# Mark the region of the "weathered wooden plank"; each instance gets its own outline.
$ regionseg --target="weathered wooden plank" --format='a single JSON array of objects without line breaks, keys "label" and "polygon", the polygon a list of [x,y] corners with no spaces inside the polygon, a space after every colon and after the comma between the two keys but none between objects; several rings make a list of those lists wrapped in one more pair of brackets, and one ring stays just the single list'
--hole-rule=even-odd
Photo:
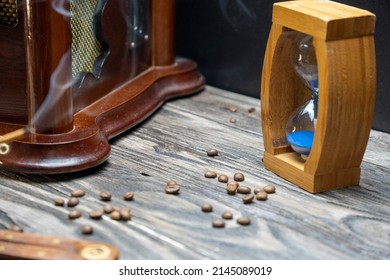
[{"label": "weathered wooden plank", "polygon": [[[390,143],[388,134],[373,131],[362,166],[362,176],[360,186],[314,195],[308,193],[266,170],[262,164],[263,148],[259,107],[260,100],[208,87],[205,92],[169,102],[144,123],[126,134],[112,140],[112,155],[106,163],[94,169],[72,174],[45,176],[15,174],[0,170],[0,228],[6,228],[12,224],[19,224],[28,232],[56,235],[107,242],[120,247],[120,259],[390,259]],[[207,169],[232,177],[235,172],[243,172],[246,176],[244,184],[253,188],[271,183],[277,186],[277,192],[269,196],[268,201],[255,201],[249,205],[244,205],[241,200],[242,195],[228,195],[223,184],[214,179],[207,179],[203,175]],[[88,211],[102,207],[106,203],[99,200],[99,191],[108,190],[114,195],[110,204],[119,207],[130,207],[134,216],[130,222],[115,222],[106,217],[100,221],[93,221],[87,217]],[[67,198],[72,189],[83,188],[87,193],[77,208],[83,212],[83,218],[76,220],[67,220],[68,209],[54,206],[52,200],[58,196]],[[223,210],[231,210],[235,217],[246,216],[251,218],[252,224],[246,227],[237,225],[235,220],[227,221],[224,229],[211,228],[211,219],[219,217]],[[169,179],[176,179],[182,188],[178,196],[164,194],[164,186]],[[92,224],[96,230],[92,236],[83,236],[80,232],[81,225],[87,223]],[[202,213],[200,207],[205,201],[215,206],[212,213]],[[135,191],[134,201],[123,201],[122,196],[125,191]],[[209,148],[219,149],[219,156],[212,158],[205,154]],[[230,112],[228,106],[237,106],[237,112]],[[256,107],[256,112],[249,113],[248,108]],[[228,120],[233,117],[237,120],[234,124]]]}]

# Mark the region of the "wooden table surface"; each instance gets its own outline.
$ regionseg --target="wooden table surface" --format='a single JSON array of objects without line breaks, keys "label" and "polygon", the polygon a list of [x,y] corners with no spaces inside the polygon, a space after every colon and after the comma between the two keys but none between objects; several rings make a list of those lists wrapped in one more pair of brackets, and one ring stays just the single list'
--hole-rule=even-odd
[{"label": "wooden table surface", "polygon": [[[104,242],[119,247],[121,259],[390,259],[390,135],[372,130],[362,165],[361,185],[314,195],[307,192],[266,170],[262,164],[263,148],[259,100],[207,86],[203,92],[185,98],[169,101],[146,121],[134,129],[111,140],[112,152],[107,162],[93,169],[76,173],[46,176],[10,173],[6,171],[0,171],[0,229],[5,229],[14,224],[21,226],[25,232]],[[234,173],[243,172],[247,179],[241,184],[253,188],[273,184],[278,189],[265,201],[255,201],[250,204],[243,204],[241,194],[227,195],[224,183],[203,177],[206,170],[228,175],[231,179]],[[111,206],[128,207],[132,210],[132,221],[113,221],[107,215],[101,220],[91,220],[88,216],[89,211],[102,208],[106,203],[98,199],[101,191],[112,192]],[[59,196],[67,200],[74,189],[83,189],[87,192],[77,207],[84,214],[80,219],[69,220],[67,215],[71,208],[54,206],[53,199]],[[219,217],[224,210],[230,210],[234,215],[234,220],[227,220],[225,228],[212,228],[211,221]],[[168,195],[163,191],[169,179],[175,179],[181,187],[180,195]],[[86,236],[81,234],[80,229],[85,223],[94,226],[94,234]],[[241,216],[249,217],[252,223],[248,226],[239,226],[235,219]],[[200,208],[203,203],[211,203],[214,210],[210,213],[203,213]],[[133,201],[123,201],[122,194],[132,190],[135,194]],[[218,157],[207,157],[206,150],[214,147],[220,152]],[[235,112],[228,110],[232,105],[239,109]],[[255,112],[247,112],[251,108],[256,108]]]}]

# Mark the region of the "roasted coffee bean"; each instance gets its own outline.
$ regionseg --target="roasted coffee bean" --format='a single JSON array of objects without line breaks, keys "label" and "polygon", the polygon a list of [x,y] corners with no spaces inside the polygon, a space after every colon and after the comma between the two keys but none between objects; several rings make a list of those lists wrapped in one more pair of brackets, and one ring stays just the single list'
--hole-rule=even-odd
[{"label": "roasted coffee bean", "polygon": [[93,210],[89,212],[89,217],[92,219],[101,219],[103,215],[103,211],[101,210]]},{"label": "roasted coffee bean", "polygon": [[165,192],[168,194],[178,194],[180,191],[180,186],[178,185],[170,185],[165,187]]},{"label": "roasted coffee bean", "polygon": [[237,112],[238,111],[238,107],[233,105],[229,105],[231,106],[228,106],[225,108],[232,112]]},{"label": "roasted coffee bean", "polygon": [[247,110],[249,111],[247,112],[252,113],[256,111],[256,108],[252,107]]},{"label": "roasted coffee bean", "polygon": [[64,199],[60,198],[55,198],[54,201],[54,205],[59,206],[64,206],[65,202]]},{"label": "roasted coffee bean", "polygon": [[215,178],[217,177],[217,173],[213,171],[209,171],[205,172],[204,176],[207,178]]},{"label": "roasted coffee bean", "polygon": [[213,210],[213,208],[211,204],[205,203],[207,204],[203,204],[201,207],[201,210],[204,212],[212,212]]},{"label": "roasted coffee bean", "polygon": [[250,225],[251,222],[249,218],[245,217],[241,217],[236,220],[237,224],[244,225]]},{"label": "roasted coffee bean", "polygon": [[20,226],[16,225],[12,225],[8,228],[10,231],[17,232],[22,232],[24,231]]},{"label": "roasted coffee bean", "polygon": [[233,177],[234,180],[237,181],[244,181],[245,179],[245,177],[243,173],[237,172],[239,173],[235,173]]},{"label": "roasted coffee bean", "polygon": [[253,190],[254,194],[257,194],[259,192],[264,192],[264,189],[262,188],[258,187]]},{"label": "roasted coffee bean", "polygon": [[246,186],[240,186],[237,188],[237,192],[241,194],[247,194],[251,193],[251,188],[250,188]]},{"label": "roasted coffee bean", "polygon": [[231,117],[229,120],[230,123],[236,123],[236,118]]},{"label": "roasted coffee bean", "polygon": [[113,220],[117,220],[117,221],[121,219],[121,215],[119,211],[118,210],[114,210],[110,215],[110,218]]},{"label": "roasted coffee bean", "polygon": [[120,212],[121,218],[122,220],[127,221],[131,220],[131,212],[129,211],[123,210],[123,208]]},{"label": "roasted coffee bean", "polygon": [[210,149],[207,151],[207,155],[211,157],[219,156],[218,155],[218,150],[214,149]]},{"label": "roasted coffee bean", "polygon": [[218,175],[218,181],[223,183],[227,183],[229,179],[228,176],[224,175],[220,175],[219,177]]},{"label": "roasted coffee bean", "polygon": [[113,205],[106,204],[108,205],[105,205],[103,209],[104,213],[109,214],[113,212],[114,210],[115,212],[115,207],[111,206]]},{"label": "roasted coffee bean", "polygon": [[240,185],[236,182],[232,182],[228,183],[228,184],[226,188],[227,193],[231,195],[237,194],[236,193],[237,189],[239,186]]},{"label": "roasted coffee bean", "polygon": [[74,207],[79,204],[79,199],[76,197],[73,197],[69,198],[69,199],[67,203],[67,206],[70,207]]},{"label": "roasted coffee bean", "polygon": [[83,225],[81,229],[82,234],[87,235],[92,234],[93,232],[93,227],[89,225]]},{"label": "roasted coffee bean", "polygon": [[267,192],[263,191],[260,191],[256,193],[256,198],[257,200],[261,200],[263,201],[267,200],[268,196]]},{"label": "roasted coffee bean", "polygon": [[252,202],[254,198],[254,194],[249,194],[245,195],[243,198],[242,196],[242,200],[244,204],[248,204]]},{"label": "roasted coffee bean", "polygon": [[133,200],[134,196],[134,192],[128,191],[130,192],[125,192],[123,196],[123,199],[127,201],[129,201]]},{"label": "roasted coffee bean", "polygon": [[71,219],[76,219],[81,217],[82,215],[81,211],[78,210],[74,210],[68,213],[68,218]]},{"label": "roasted coffee bean", "polygon": [[74,190],[71,192],[71,196],[74,197],[83,197],[85,195],[85,191],[81,189],[75,189],[77,190]]},{"label": "roasted coffee bean", "polygon": [[228,211],[224,211],[221,215],[222,218],[225,219],[229,220],[233,218],[233,213],[227,210]]},{"label": "roasted coffee bean", "polygon": [[112,195],[108,192],[103,191],[101,192],[100,193],[100,199],[103,201],[110,201],[112,197]]},{"label": "roasted coffee bean", "polygon": [[274,193],[276,190],[275,186],[271,185],[266,185],[263,189],[264,191],[270,194],[270,193]]},{"label": "roasted coffee bean", "polygon": [[177,181],[175,180],[172,180],[168,181],[166,185],[169,186],[174,185],[178,185]]},{"label": "roasted coffee bean", "polygon": [[216,228],[221,228],[225,227],[225,223],[224,221],[219,219],[216,219],[212,221],[212,226]]}]

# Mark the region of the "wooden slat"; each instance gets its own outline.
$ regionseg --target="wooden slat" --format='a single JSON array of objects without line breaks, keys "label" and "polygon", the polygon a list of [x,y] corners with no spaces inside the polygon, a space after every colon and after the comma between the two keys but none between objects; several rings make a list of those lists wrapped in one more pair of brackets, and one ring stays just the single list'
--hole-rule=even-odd
[{"label": "wooden slat", "polygon": [[[213,88],[208,86],[202,93],[168,102],[149,119],[133,130],[112,140],[113,147],[111,156],[107,162],[97,168],[72,174],[45,176],[15,174],[0,170],[0,228],[7,228],[13,224],[19,224],[27,232],[107,243],[120,248],[120,259],[390,259],[390,135],[373,130],[363,161],[360,186],[353,187],[312,195],[266,170],[261,162],[264,154],[259,106],[260,100]],[[208,169],[231,176],[241,170],[246,176],[244,184],[253,188],[270,183],[276,186],[276,193],[269,195],[268,201],[255,201],[251,204],[244,205],[239,194],[233,196],[226,194],[225,185],[202,175]],[[110,204],[119,207],[128,207],[132,209],[132,219],[127,222],[110,220],[106,215],[101,221],[88,219],[88,212],[107,204],[99,200],[99,191],[111,191],[113,199]],[[70,191],[78,188],[86,189],[86,194],[76,208],[81,210],[83,215],[80,219],[72,220],[67,219],[68,207],[55,207],[52,200],[56,197],[69,198]],[[252,225],[244,227],[237,225],[235,220],[227,221],[224,229],[211,228],[211,219],[219,217],[223,210],[231,210],[235,217],[246,216],[252,220]],[[180,195],[167,195],[164,191],[165,183],[171,179],[177,180],[181,187]],[[80,229],[82,224],[92,224],[95,232],[89,236],[82,235]],[[214,212],[204,214],[199,207],[206,201],[214,206]],[[123,201],[122,196],[125,191],[135,191],[134,201]],[[219,156],[212,158],[205,155],[208,148],[219,149]],[[230,112],[228,106],[237,106],[238,112]],[[252,107],[257,108],[253,114],[246,111]],[[233,117],[237,120],[234,124],[228,120]]]}]

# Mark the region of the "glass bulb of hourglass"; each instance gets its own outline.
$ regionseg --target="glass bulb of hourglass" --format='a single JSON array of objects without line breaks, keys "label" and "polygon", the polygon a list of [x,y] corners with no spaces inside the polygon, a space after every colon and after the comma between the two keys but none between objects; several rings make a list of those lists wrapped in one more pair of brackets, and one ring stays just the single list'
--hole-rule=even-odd
[{"label": "glass bulb of hourglass", "polygon": [[314,133],[316,124],[318,108],[318,71],[316,57],[312,39],[314,39],[310,36],[305,36],[299,43],[297,47],[297,52],[294,58],[293,65],[296,72],[301,78],[305,85],[309,88],[312,93],[312,98],[296,109],[290,116],[286,125],[286,137],[288,142],[296,153],[301,154],[302,158],[306,159],[311,150],[314,137]]}]

